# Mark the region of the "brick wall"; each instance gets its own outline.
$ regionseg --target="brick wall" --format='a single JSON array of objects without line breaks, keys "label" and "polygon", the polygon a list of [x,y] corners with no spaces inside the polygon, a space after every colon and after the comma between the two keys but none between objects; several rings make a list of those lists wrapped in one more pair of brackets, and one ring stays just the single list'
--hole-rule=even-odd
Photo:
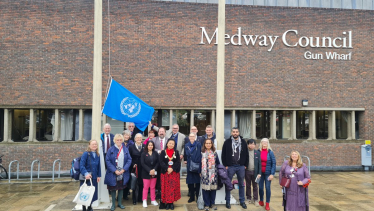
[{"label": "brick wall", "polygon": [[[372,43],[374,15],[371,11],[330,9],[245,6],[226,5],[226,33],[232,35],[236,33],[238,27],[242,27],[242,34],[281,36],[286,30],[293,29],[298,30],[299,36],[318,37],[328,36],[333,37],[342,36],[342,31],[353,31],[353,49],[335,49],[289,48],[283,45],[279,38],[271,52],[266,51],[270,47],[226,45],[226,66],[225,106],[230,107],[254,107],[260,109],[264,107],[300,107],[302,99],[308,99],[310,107],[366,108],[361,120],[360,136],[364,139],[373,139],[374,113],[373,83],[374,77],[373,45]],[[215,107],[216,45],[200,45],[201,32],[200,27],[206,27],[210,36],[217,26],[217,4],[203,4],[145,1],[111,1],[110,15],[111,25],[111,76],[150,105],[156,107]],[[91,104],[94,2],[86,0],[78,1],[61,0],[47,1],[15,1],[5,0],[0,2],[0,38],[0,76],[3,80],[0,86],[0,106],[12,106],[87,105]],[[108,69],[108,24],[106,3],[103,5],[103,95],[106,88]],[[320,60],[307,60],[303,58],[304,52],[323,53],[330,50],[340,53],[352,53],[352,61]],[[292,36],[290,41],[294,42],[297,36]]]}]

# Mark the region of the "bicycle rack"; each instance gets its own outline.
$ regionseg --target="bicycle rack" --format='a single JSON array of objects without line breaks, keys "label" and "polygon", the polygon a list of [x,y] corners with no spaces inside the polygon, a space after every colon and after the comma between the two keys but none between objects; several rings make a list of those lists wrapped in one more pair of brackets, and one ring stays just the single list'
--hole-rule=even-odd
[{"label": "bicycle rack", "polygon": [[30,181],[32,184],[33,174],[33,166],[36,161],[38,164],[38,180],[40,177],[40,161],[38,160],[34,160],[33,162],[32,160],[31,169]]},{"label": "bicycle rack", "polygon": [[55,170],[55,165],[57,161],[59,163],[58,178],[60,178],[60,174],[61,160],[60,159],[56,159],[53,163],[52,179],[52,182],[54,182]]},{"label": "bicycle rack", "polygon": [[11,166],[13,162],[17,162],[17,173],[16,171],[17,175],[17,180],[19,180],[19,161],[18,160],[14,160],[10,162],[9,167],[9,172],[8,170],[9,174],[8,176],[9,178],[9,184],[11,181]]},{"label": "bicycle rack", "polygon": [[[309,173],[310,177],[311,176],[310,163],[310,158],[307,156],[301,156],[302,158],[306,158],[308,161],[308,167],[307,165]],[[285,156],[284,158],[284,162],[285,161],[289,158],[291,157],[289,156]]]}]

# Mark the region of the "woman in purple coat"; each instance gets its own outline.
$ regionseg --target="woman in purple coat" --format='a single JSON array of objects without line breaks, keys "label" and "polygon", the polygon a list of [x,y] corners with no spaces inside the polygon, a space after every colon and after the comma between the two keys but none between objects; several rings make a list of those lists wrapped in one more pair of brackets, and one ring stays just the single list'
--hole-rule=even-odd
[{"label": "woman in purple coat", "polygon": [[296,151],[291,151],[290,159],[284,162],[279,173],[279,183],[281,183],[282,177],[290,178],[291,180],[289,188],[284,188],[285,190],[284,201],[283,206],[285,206],[285,210],[290,211],[302,211],[309,210],[308,189],[304,188],[310,183],[310,177],[309,172],[305,164],[303,164],[300,153]]}]

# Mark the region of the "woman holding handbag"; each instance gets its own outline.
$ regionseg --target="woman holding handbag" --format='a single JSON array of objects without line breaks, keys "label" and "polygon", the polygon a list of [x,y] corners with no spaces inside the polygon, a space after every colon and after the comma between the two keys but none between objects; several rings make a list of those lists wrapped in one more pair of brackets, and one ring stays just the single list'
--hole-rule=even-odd
[{"label": "woman holding handbag", "polygon": [[132,163],[131,166],[132,170],[137,169],[138,173],[137,184],[136,190],[133,190],[132,195],[133,203],[135,206],[137,202],[142,202],[142,192],[143,188],[142,171],[141,159],[141,155],[143,152],[145,147],[142,143],[142,134],[138,133],[135,136],[135,144],[130,146],[129,149],[130,154],[132,159]]},{"label": "woman holding handbag", "polygon": [[100,158],[99,157],[100,155],[98,149],[98,145],[96,140],[90,140],[89,143],[87,150],[84,152],[81,158],[80,165],[80,173],[81,171],[80,180],[80,186],[82,186],[86,179],[86,181],[87,185],[91,185],[90,180],[91,178],[92,182],[92,185],[95,186],[95,192],[92,199],[91,204],[88,208],[85,206],[82,207],[84,211],[91,211],[93,210],[91,206],[93,201],[96,201],[98,198],[98,184],[100,180],[101,174]]},{"label": "woman holding handbag", "polygon": [[220,162],[214,145],[211,139],[206,139],[202,148],[201,171],[201,183],[203,198],[204,199],[205,211],[208,211],[210,207],[217,211],[217,207],[213,205],[215,205],[216,193],[218,182],[218,171],[217,166]]},{"label": "woman holding handbag", "polygon": [[309,172],[305,164],[303,164],[299,151],[292,151],[289,159],[284,162],[279,173],[279,180],[281,187],[285,189],[284,201],[283,205],[287,211],[300,211],[309,210],[308,190],[306,188],[310,182],[310,177]]},{"label": "woman holding handbag", "polygon": [[114,137],[114,145],[108,151],[106,157],[107,170],[106,172],[104,184],[106,184],[109,191],[110,191],[112,199],[112,204],[111,211],[115,210],[116,192],[118,190],[118,206],[122,209],[126,208],[121,203],[123,196],[123,190],[126,186],[129,180],[130,175],[129,170],[132,160],[128,150],[125,146],[124,141],[124,137],[120,134],[116,134]]},{"label": "woman holding handbag", "polygon": [[166,143],[167,148],[161,151],[159,158],[160,158],[161,174],[160,176],[161,180],[161,202],[166,204],[166,209],[174,210],[174,205],[173,203],[181,198],[180,185],[180,171],[181,167],[180,156],[179,151],[174,149],[175,145],[175,140],[171,138]]},{"label": "woman holding handbag", "polygon": [[158,204],[156,201],[155,189],[157,178],[157,170],[159,166],[159,157],[157,152],[155,152],[155,149],[154,142],[150,140],[147,143],[141,156],[141,162],[142,170],[143,184],[144,188],[143,189],[143,207],[147,207],[147,202],[148,190],[150,187],[151,204],[157,206]]},{"label": "woman holding handbag", "polygon": [[189,141],[185,146],[184,148],[185,152],[184,154],[185,162],[187,165],[187,171],[186,184],[188,184],[188,188],[190,192],[189,194],[190,198],[189,197],[188,203],[195,201],[195,194],[196,196],[196,200],[197,200],[199,193],[200,189],[200,185],[201,159],[201,145],[199,141],[196,141],[196,136],[194,133],[190,133],[189,136]]}]

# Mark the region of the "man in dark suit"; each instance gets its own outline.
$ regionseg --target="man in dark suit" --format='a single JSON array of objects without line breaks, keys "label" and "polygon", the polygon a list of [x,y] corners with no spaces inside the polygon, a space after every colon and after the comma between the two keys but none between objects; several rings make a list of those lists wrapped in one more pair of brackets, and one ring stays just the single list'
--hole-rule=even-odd
[{"label": "man in dark suit", "polygon": [[160,154],[162,150],[164,150],[165,149],[167,140],[165,136],[166,132],[165,128],[164,127],[160,127],[159,129],[158,127],[158,136],[153,138],[152,141],[153,141],[155,145],[154,148],[155,146],[155,151],[156,151]]},{"label": "man in dark suit", "polygon": [[142,131],[136,127],[134,123],[133,122],[129,122],[128,125],[128,129],[131,133],[131,137],[130,140],[133,140],[135,143],[135,136],[137,133],[141,133],[142,135],[143,131]]},{"label": "man in dark suit", "polygon": [[[249,162],[247,167],[245,171],[246,189],[246,194],[248,201],[256,206],[259,206],[258,199],[258,186],[256,182],[255,182],[257,175],[261,173],[261,159],[259,150],[255,150],[256,144],[256,143],[254,139],[249,139],[247,142],[248,148]],[[251,195],[251,185],[253,189],[253,195]]]},{"label": "man in dark suit", "polygon": [[101,135],[102,147],[104,155],[104,162],[105,160],[106,154],[110,147],[114,145],[114,135],[110,133],[111,131],[111,127],[109,123],[106,123],[103,128],[103,133]]},{"label": "man in dark suit", "polygon": [[[202,145],[204,141],[205,141],[202,137],[197,135],[198,131],[197,127],[196,126],[192,126],[190,130],[190,133],[194,133],[195,135],[195,141],[197,141],[201,143]],[[186,144],[190,142],[189,137],[185,137],[185,141],[184,144]]]}]

